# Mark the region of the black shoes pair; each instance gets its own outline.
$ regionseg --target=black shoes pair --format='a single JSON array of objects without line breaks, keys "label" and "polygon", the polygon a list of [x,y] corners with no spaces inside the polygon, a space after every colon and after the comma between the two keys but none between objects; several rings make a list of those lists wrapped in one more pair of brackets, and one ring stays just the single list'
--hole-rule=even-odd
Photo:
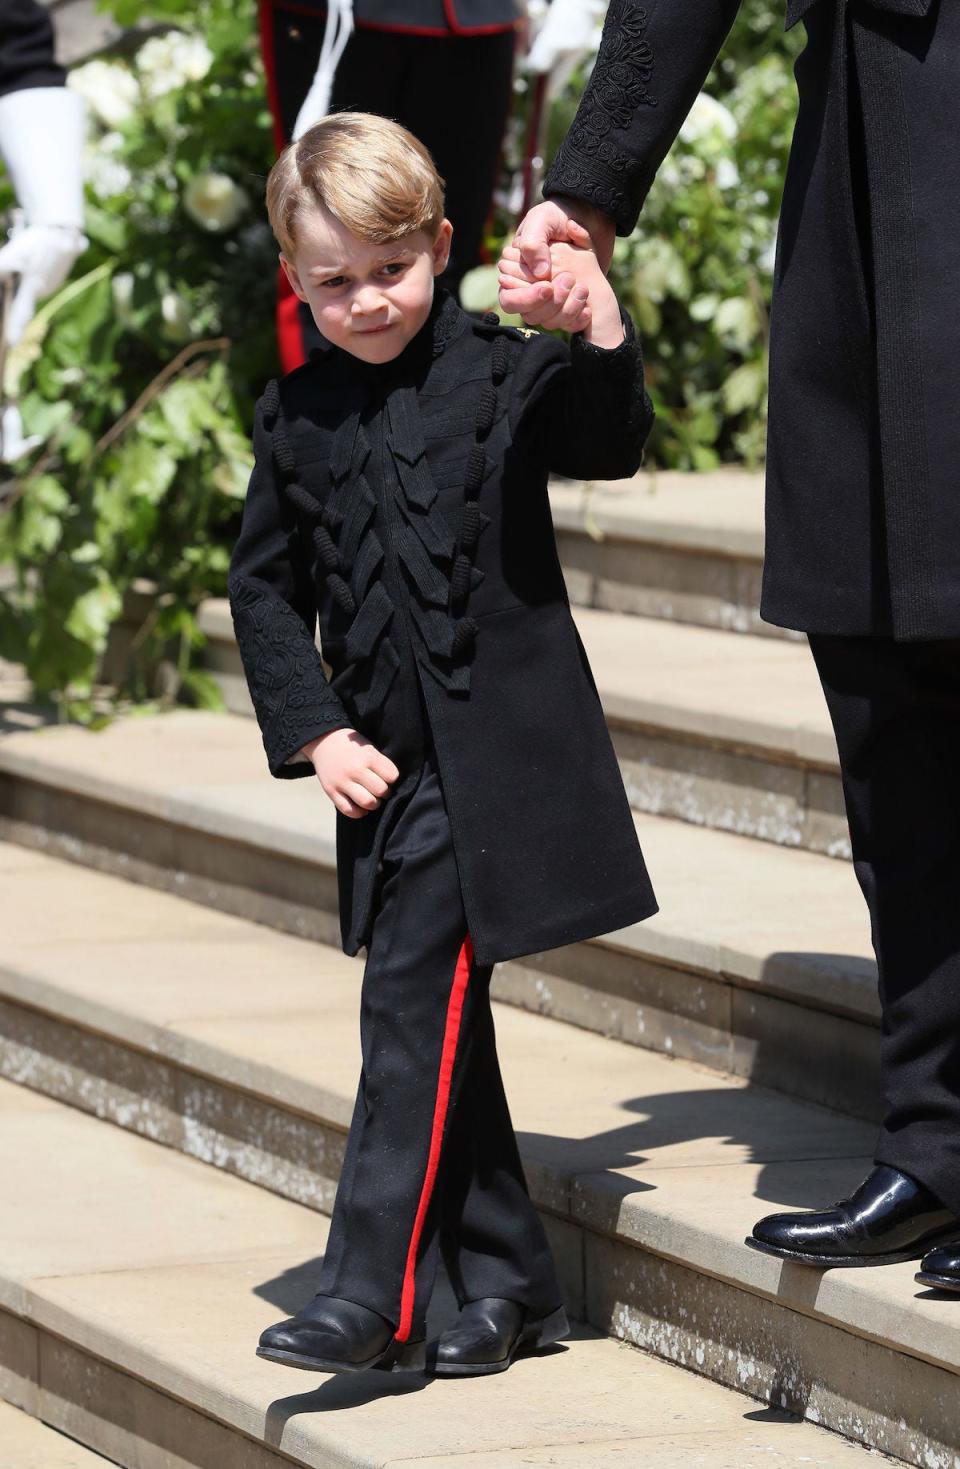
[{"label": "black shoes pair", "polygon": [[754,1250],[815,1267],[863,1267],[899,1263],[923,1257],[916,1281],[931,1288],[960,1292],[960,1218],[942,1204],[928,1189],[900,1171],[884,1165],[876,1168],[852,1196],[821,1212],[773,1214],[759,1221],[746,1242]]},{"label": "black shoes pair", "polygon": [[[257,1356],[288,1366],[331,1373],[356,1372],[371,1369],[390,1371],[425,1371],[429,1355],[424,1341],[397,1343],[392,1324],[373,1310],[341,1299],[318,1295],[295,1316],[268,1328],[260,1337]],[[456,1325],[443,1334],[430,1351],[430,1367],[437,1375],[458,1376],[486,1375],[505,1371],[518,1356],[544,1347],[568,1335],[569,1327],[562,1307],[544,1318],[532,1319],[524,1307],[508,1299],[486,1298],[465,1304]]]}]

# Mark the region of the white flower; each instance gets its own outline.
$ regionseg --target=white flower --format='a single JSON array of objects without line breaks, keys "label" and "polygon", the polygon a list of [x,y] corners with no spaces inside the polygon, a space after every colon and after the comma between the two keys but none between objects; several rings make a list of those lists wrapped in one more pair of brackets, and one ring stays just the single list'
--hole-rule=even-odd
[{"label": "white flower", "polygon": [[131,118],[140,99],[139,85],[128,68],[120,64],[96,59],[72,70],[68,77],[68,85],[84,99],[92,113],[105,127],[116,128]]},{"label": "white flower", "polygon": [[736,164],[731,158],[723,157],[718,160],[716,167],[715,175],[717,185],[721,190],[736,188],[740,182],[740,175]]},{"label": "white flower", "polygon": [[745,297],[732,297],[721,302],[714,316],[714,327],[717,334],[731,347],[745,351],[753,345],[759,326],[756,309],[752,301]]},{"label": "white flower", "polygon": [[689,143],[695,143],[714,135],[729,141],[735,138],[738,130],[736,121],[732,113],[722,104],[708,94],[701,92],[696,99],[681,129],[680,136]]},{"label": "white flower", "polygon": [[191,317],[189,304],[181,294],[171,289],[163,293],[161,299],[161,313],[165,326],[167,335],[174,340],[183,341],[191,336]]},{"label": "white flower", "polygon": [[85,150],[85,176],[99,199],[108,199],[127,192],[132,182],[132,173],[124,161],[116,156],[118,150],[116,144],[117,140],[122,144],[122,138],[119,133],[109,132]]},{"label": "white flower", "polygon": [[213,61],[213,55],[203,38],[178,31],[172,31],[162,35],[149,38],[137,52],[136,63],[144,93],[151,101],[194,81],[198,81],[207,75]]},{"label": "white flower", "polygon": [[214,171],[196,174],[188,183],[183,196],[184,207],[192,219],[204,228],[214,232],[227,231],[235,225],[248,205],[247,195],[228,175]]},{"label": "white flower", "polygon": [[132,307],[134,287],[134,275],[130,272],[118,272],[112,277],[111,284],[115,313],[122,325],[129,325],[133,318]]}]

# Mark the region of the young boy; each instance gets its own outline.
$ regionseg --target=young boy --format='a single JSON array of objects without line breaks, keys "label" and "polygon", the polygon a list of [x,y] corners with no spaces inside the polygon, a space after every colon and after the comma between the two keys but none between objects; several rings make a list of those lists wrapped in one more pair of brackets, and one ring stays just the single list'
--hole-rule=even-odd
[{"label": "young boy", "polygon": [[[343,113],[326,119],[283,152],[267,182],[268,211],[292,288],[309,306],[329,349],[266,390],[256,413],[254,468],[228,585],[236,632],[271,771],[278,778],[316,775],[337,809],[341,926],[346,953],[368,949],[361,999],[362,1074],[317,1298],[261,1336],[261,1357],[327,1372],[423,1366],[426,1309],[441,1252],[462,1308],[459,1323],[436,1344],[436,1371],[449,1374],[503,1371],[518,1353],[555,1341],[568,1332],[548,1243],[526,1189],[497,1061],[488,985],[494,963],[621,928],[657,910],[598,697],[570,612],[555,545],[546,485],[550,471],[588,479],[630,476],[638,468],[652,417],[637,338],[591,252],[567,248],[558,256],[573,344],[473,319],[434,285],[451,248],[441,184],[427,151],[401,126],[374,116]],[[314,646],[318,612],[326,669]]]}]

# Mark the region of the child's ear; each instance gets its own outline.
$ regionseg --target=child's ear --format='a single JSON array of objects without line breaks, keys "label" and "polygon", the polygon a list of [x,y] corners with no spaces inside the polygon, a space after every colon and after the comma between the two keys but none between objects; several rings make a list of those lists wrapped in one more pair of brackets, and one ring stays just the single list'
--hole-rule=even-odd
[{"label": "child's ear", "polygon": [[453,231],[452,223],[445,217],[441,223],[432,248],[433,260],[433,274],[438,277],[446,269],[450,255]]},{"label": "child's ear", "polygon": [[280,263],[295,295],[302,301],[307,302],[307,297],[295,265],[282,251],[279,256]]}]

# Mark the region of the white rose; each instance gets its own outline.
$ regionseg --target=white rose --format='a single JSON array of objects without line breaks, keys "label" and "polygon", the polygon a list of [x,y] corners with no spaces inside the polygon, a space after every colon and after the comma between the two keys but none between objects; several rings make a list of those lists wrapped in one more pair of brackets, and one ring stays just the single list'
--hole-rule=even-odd
[{"label": "white rose", "polygon": [[195,222],[207,230],[218,232],[229,230],[235,225],[247,207],[248,199],[244,191],[226,174],[212,171],[198,174],[189,182],[184,192],[183,201],[186,211]]},{"label": "white rose", "polygon": [[152,101],[172,91],[179,90],[188,82],[202,79],[208,73],[214,56],[203,40],[178,31],[172,31],[160,36],[150,37],[137,52],[136,63],[144,93]]},{"label": "white rose", "polygon": [[[123,161],[113,155],[111,150],[96,145],[85,149],[85,177],[99,199],[108,199],[126,193],[132,182],[132,172]],[[119,136],[107,133],[106,137]]]},{"label": "white rose", "polygon": [[191,337],[191,316],[189,306],[185,298],[176,291],[168,290],[161,295],[161,313],[165,326],[167,336],[176,341],[182,341]]},{"label": "white rose", "polygon": [[105,126],[112,128],[122,125],[132,117],[140,100],[140,92],[136,79],[126,67],[118,63],[94,60],[72,70],[68,77],[68,85],[82,97],[95,117]]},{"label": "white rose", "polygon": [[728,141],[735,138],[738,130],[736,121],[732,113],[722,104],[702,91],[696,99],[680,131],[681,138],[690,143],[695,143],[714,134]]}]

